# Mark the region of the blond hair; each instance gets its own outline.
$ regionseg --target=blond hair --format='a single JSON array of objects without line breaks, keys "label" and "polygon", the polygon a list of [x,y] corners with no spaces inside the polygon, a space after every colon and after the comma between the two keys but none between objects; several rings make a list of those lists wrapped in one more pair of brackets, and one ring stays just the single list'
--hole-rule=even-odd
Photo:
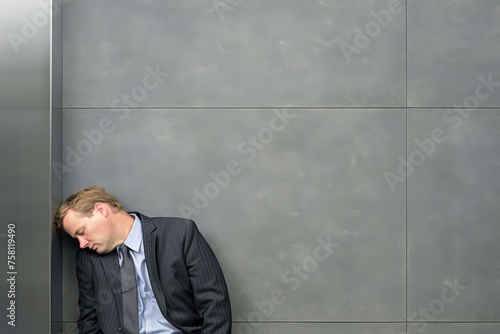
[{"label": "blond hair", "polygon": [[97,186],[91,186],[78,191],[69,196],[61,206],[57,210],[54,216],[53,222],[56,228],[61,228],[64,219],[69,209],[71,209],[87,217],[91,217],[96,203],[106,203],[111,206],[114,212],[125,211],[125,210],[115,197],[109,193],[104,188]]}]

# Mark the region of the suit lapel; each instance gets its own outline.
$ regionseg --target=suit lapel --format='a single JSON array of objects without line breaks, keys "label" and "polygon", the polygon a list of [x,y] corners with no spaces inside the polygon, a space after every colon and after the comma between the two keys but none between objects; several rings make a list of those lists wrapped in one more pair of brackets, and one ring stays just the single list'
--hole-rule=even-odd
[{"label": "suit lapel", "polygon": [[167,310],[164,293],[163,292],[160,281],[159,272],[157,265],[156,256],[156,241],[157,243],[156,227],[153,221],[149,218],[145,216],[140,215],[142,225],[143,233],[143,242],[148,273],[150,278],[151,285],[159,307],[163,315],[167,318]]}]

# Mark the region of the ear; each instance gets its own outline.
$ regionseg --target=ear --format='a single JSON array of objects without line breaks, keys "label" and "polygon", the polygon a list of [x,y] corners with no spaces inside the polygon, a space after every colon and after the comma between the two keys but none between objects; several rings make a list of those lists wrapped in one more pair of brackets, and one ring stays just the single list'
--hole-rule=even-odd
[{"label": "ear", "polygon": [[106,217],[107,216],[109,212],[109,208],[107,207],[105,203],[97,202],[94,206],[94,211],[96,211],[96,212],[104,217]]}]

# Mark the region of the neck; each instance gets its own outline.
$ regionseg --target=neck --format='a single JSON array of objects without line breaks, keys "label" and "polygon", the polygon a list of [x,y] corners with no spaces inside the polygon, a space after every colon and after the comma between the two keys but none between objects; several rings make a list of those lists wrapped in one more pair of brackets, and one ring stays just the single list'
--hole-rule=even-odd
[{"label": "neck", "polygon": [[119,233],[120,237],[118,241],[118,244],[122,244],[125,240],[129,234],[132,228],[135,219],[126,212],[121,211],[117,213],[116,212],[115,220],[120,229]]}]

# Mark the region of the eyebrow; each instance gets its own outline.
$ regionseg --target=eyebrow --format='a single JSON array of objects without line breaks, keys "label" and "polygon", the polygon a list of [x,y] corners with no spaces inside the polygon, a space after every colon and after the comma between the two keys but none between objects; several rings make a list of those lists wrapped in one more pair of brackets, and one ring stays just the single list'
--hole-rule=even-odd
[{"label": "eyebrow", "polygon": [[78,234],[83,230],[83,227],[79,227],[75,232],[76,233],[72,234],[67,231],[67,232],[70,236],[71,237],[75,239]]}]

